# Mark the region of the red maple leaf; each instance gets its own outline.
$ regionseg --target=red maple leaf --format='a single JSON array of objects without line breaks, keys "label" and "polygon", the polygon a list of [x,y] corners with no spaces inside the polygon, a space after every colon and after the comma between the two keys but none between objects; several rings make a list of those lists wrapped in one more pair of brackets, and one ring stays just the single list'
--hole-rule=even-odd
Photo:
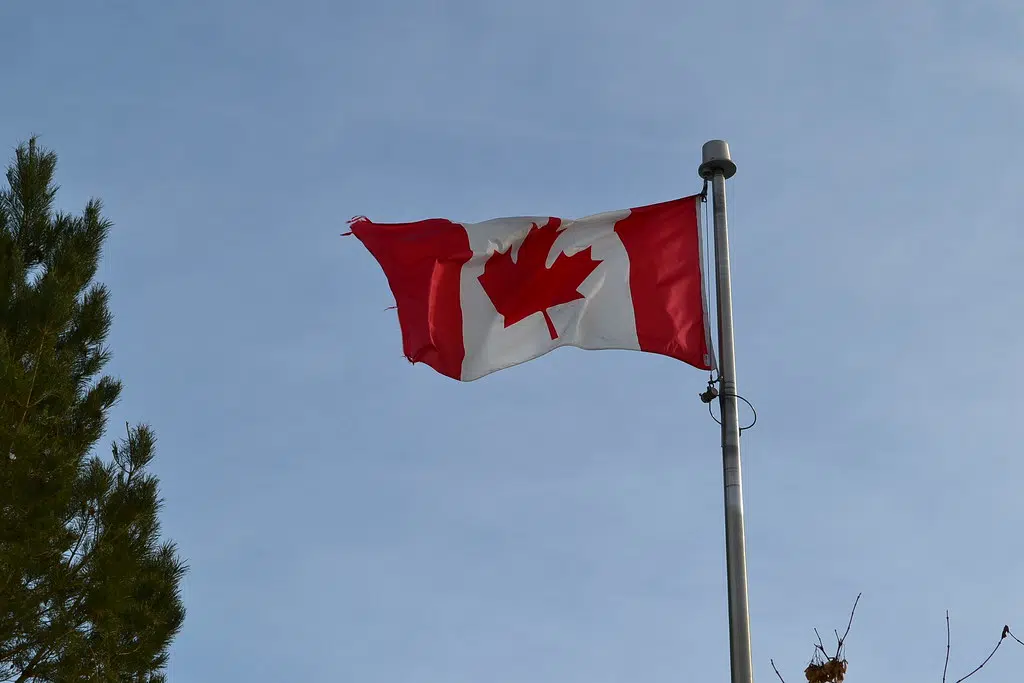
[{"label": "red maple leaf", "polygon": [[591,246],[571,256],[560,253],[549,269],[544,265],[559,233],[560,219],[552,218],[542,227],[533,224],[519,247],[517,259],[513,262],[511,245],[505,252],[495,252],[487,260],[483,273],[478,279],[496,309],[503,317],[506,328],[538,312],[543,314],[552,340],[557,339],[558,335],[546,309],[585,297],[576,290],[601,262],[591,259]]}]

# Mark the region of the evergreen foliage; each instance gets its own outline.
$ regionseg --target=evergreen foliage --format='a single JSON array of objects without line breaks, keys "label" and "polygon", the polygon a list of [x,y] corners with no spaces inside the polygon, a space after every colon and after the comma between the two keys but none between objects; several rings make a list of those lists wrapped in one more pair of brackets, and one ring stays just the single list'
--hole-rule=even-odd
[{"label": "evergreen foliage", "polygon": [[0,681],[163,681],[169,645],[183,623],[184,610],[178,587],[186,569],[173,544],[160,539],[158,481],[146,470],[154,455],[155,436],[148,426],[129,427],[126,437],[113,445],[111,459],[97,457],[93,449],[104,433],[107,413],[119,398],[121,382],[101,374],[110,356],[105,342],[112,323],[107,288],[93,281],[110,226],[95,199],[77,216],[54,210],[56,154],[38,147],[34,139],[19,147],[7,174],[8,187],[0,193]]}]

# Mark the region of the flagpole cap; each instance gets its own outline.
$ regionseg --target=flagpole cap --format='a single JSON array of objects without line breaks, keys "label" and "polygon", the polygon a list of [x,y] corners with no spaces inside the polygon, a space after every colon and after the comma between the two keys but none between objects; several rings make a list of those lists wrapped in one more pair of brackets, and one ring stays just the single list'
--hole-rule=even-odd
[{"label": "flagpole cap", "polygon": [[712,140],[705,143],[702,148],[702,162],[698,170],[699,176],[706,180],[711,180],[717,172],[721,172],[726,179],[730,178],[735,175],[737,168],[732,160],[728,143],[723,140]]}]

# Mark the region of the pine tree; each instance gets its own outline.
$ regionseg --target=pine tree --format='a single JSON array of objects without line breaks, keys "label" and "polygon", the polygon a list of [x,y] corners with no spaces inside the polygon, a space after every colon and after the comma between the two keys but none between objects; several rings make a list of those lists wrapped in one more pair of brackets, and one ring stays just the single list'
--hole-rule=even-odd
[{"label": "pine tree", "polygon": [[111,459],[102,459],[93,452],[104,431],[108,411],[119,398],[121,382],[101,373],[110,356],[105,341],[112,323],[106,287],[93,281],[110,224],[102,215],[99,201],[90,201],[80,216],[54,211],[56,154],[37,147],[35,139],[19,147],[6,176],[10,187],[0,193],[0,681],[162,681],[170,644],[185,616],[178,586],[186,570],[172,543],[160,540],[158,481],[146,468],[154,455],[154,434],[146,424],[128,428],[126,437],[113,445]]}]

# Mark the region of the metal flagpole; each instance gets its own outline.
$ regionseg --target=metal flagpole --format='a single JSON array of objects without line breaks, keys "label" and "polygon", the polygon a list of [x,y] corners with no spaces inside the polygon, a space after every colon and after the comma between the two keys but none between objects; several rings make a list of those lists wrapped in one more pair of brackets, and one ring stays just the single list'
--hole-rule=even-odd
[{"label": "metal flagpole", "polygon": [[718,322],[719,358],[719,400],[721,415],[726,533],[726,554],[732,683],[753,683],[749,626],[740,453],[740,429],[739,425],[732,307],[731,276],[727,223],[725,181],[737,172],[726,141],[712,139],[703,145],[699,175],[712,183]]}]

